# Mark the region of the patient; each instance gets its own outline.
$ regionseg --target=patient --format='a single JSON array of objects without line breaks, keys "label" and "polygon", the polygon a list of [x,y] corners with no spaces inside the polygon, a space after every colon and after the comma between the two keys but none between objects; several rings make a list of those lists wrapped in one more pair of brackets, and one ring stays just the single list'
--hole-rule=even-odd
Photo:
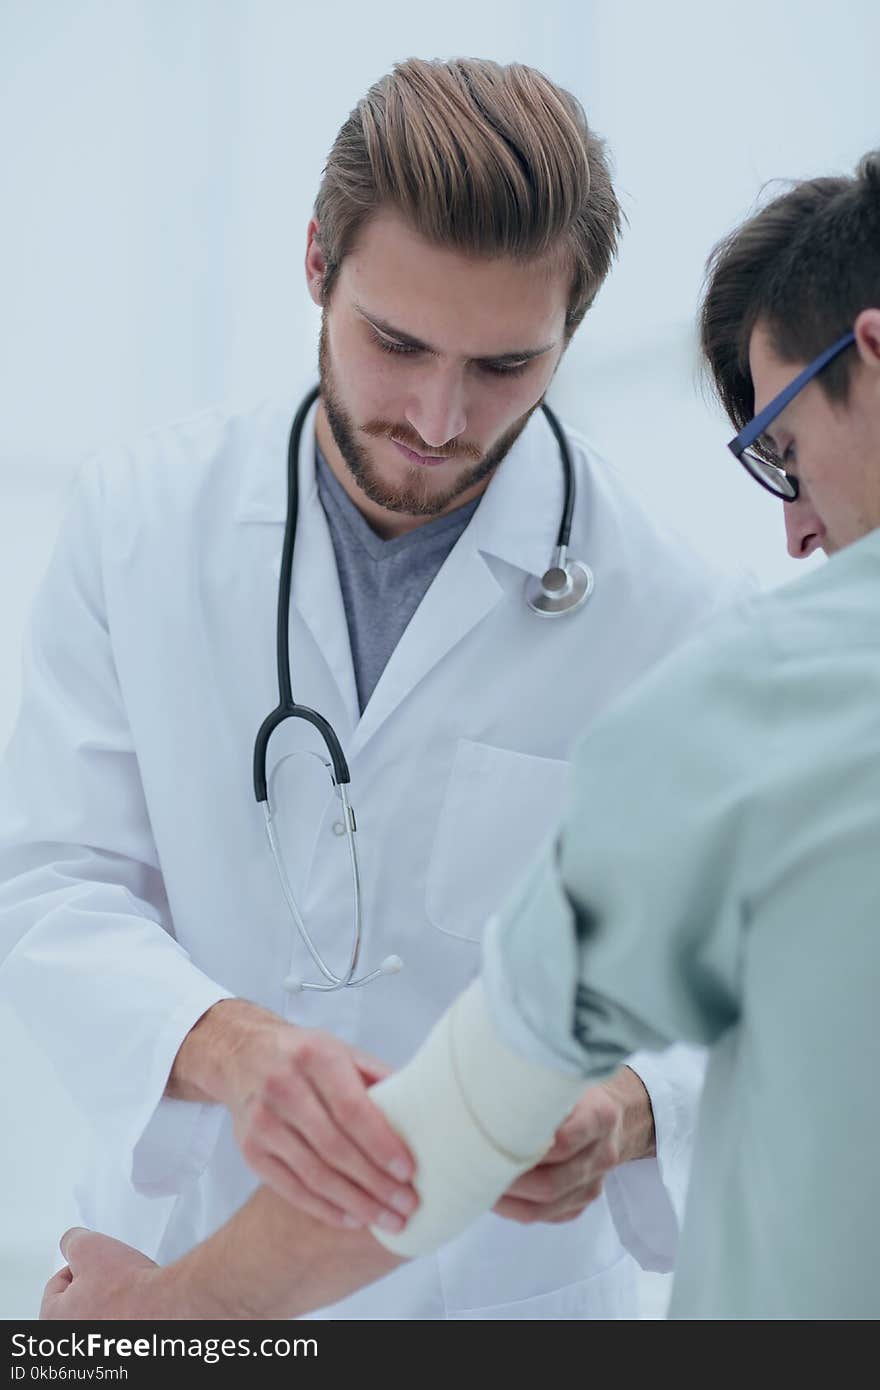
[{"label": "patient", "polygon": [[863,1082],[880,1064],[875,987],[880,974],[877,858],[880,824],[880,155],[872,155],[854,176],[799,183],[744,224],[713,253],[702,313],[702,348],[737,435],[730,449],[764,490],[784,499],[790,550],[825,549],[831,559],[803,580],[751,602],[655,671],[594,725],[578,751],[572,804],[559,834],[488,929],[482,975],[445,1015],[411,1063],[370,1092],[414,1152],[421,1205],[399,1236],[325,1228],[263,1188],[215,1235],[165,1270],[115,1241],[77,1230],[62,1240],[68,1266],[47,1285],[42,1316],[53,1318],[274,1318],[301,1315],[389,1272],[401,1258],[437,1247],[485,1209],[542,1153],[585,1083],[608,1074],[631,1051],[685,1039],[712,1047],[672,1305],[675,1317],[877,1318],[880,1211],[875,1194],[880,1118]]}]

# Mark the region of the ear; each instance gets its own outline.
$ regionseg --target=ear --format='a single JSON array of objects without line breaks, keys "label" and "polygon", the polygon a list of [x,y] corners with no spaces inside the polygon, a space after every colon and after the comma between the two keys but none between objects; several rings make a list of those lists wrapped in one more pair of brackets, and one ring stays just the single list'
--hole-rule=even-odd
[{"label": "ear", "polygon": [[861,361],[868,367],[880,372],[880,308],[866,308],[857,316],[854,326],[855,342]]},{"label": "ear", "polygon": [[323,303],[323,286],[326,269],[326,260],[320,242],[319,226],[316,219],[312,218],[309,223],[307,234],[307,247],[305,261],[306,280],[309,293],[314,303],[320,307]]}]

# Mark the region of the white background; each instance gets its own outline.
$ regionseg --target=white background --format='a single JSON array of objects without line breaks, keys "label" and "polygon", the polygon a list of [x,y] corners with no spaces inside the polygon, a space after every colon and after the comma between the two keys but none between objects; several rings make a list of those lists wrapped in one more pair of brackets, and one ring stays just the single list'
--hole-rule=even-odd
[{"label": "white background", "polygon": [[[630,221],[618,266],[560,369],[550,400],[625,471],[653,507],[698,546],[731,565],[746,564],[769,586],[790,577],[778,507],[743,476],[723,449],[731,430],[698,390],[693,321],[705,256],[713,243],[747,213],[767,180],[850,171],[863,151],[880,143],[873,67],[880,47],[880,7],[870,0],[833,7],[811,0],[742,0],[735,6],[672,0],[666,5],[604,1],[447,0],[435,8],[392,0],[307,7],[290,0],[0,0],[0,730],[0,746],[11,731],[19,694],[19,646],[28,606],[47,559],[73,471],[89,450],[216,401],[246,401],[309,378],[314,369],[317,320],[301,275],[305,229],[324,159],[339,125],[363,92],[398,59],[463,54],[532,63],[575,92],[613,152],[617,185]],[[66,1225],[81,1124],[23,1026],[4,1005],[0,1009],[2,1144],[0,1150],[0,1318],[32,1316],[57,1236]],[[664,1287],[646,1284],[646,1309],[661,1306]]]}]

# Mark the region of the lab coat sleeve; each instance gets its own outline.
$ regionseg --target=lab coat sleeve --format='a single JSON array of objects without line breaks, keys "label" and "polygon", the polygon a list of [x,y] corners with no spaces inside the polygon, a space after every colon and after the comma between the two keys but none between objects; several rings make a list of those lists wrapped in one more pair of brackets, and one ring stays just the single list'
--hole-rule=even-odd
[{"label": "lab coat sleeve", "polygon": [[198,970],[175,939],[134,748],[118,685],[102,587],[101,479],[95,465],[84,470],[47,574],[38,593],[26,641],[21,711],[0,771],[0,990],[20,1015],[100,1142],[122,1152],[135,1189],[153,1195],[175,1192],[203,1168],[217,1139],[222,1107],[162,1099],[178,1046],[200,1015],[229,992]]},{"label": "lab coat sleeve", "polygon": [[620,1240],[646,1271],[669,1272],[674,1266],[682,1220],[694,1139],[696,1115],[705,1072],[706,1050],[681,1043],[657,1053],[644,1049],[625,1058],[625,1063],[640,1077],[648,1093],[654,1118],[656,1157],[634,1160],[611,1171],[605,1182],[605,1192]]},{"label": "lab coat sleeve", "polygon": [[[575,754],[572,801],[563,825],[487,933],[484,967],[489,1004],[502,1037],[526,1055],[565,1067],[578,1056],[585,1077],[598,1080],[626,1061],[643,1078],[655,1108],[659,1157],[618,1169],[606,1185],[612,1210],[623,1241],[646,1268],[668,1269],[674,1256],[702,1069],[698,1049],[711,1045],[738,1016],[743,903],[736,887],[750,832],[749,796],[766,726],[766,690],[762,694],[746,605],[660,666],[595,723]],[[577,942],[575,978],[553,962],[572,962],[567,940],[573,934]]]}]

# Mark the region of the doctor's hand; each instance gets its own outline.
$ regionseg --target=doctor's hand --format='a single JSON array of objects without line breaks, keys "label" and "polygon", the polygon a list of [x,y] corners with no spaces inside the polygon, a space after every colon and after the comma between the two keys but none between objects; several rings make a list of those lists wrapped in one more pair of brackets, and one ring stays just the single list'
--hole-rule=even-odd
[{"label": "doctor's hand", "polygon": [[377,1224],[387,1231],[400,1231],[419,1201],[410,1181],[415,1167],[408,1149],[369,1096],[368,1087],[391,1072],[384,1064],[320,1030],[298,1027],[245,1000],[223,1000],[207,1011],[187,1036],[178,1054],[166,1094],[185,1099],[215,1099],[226,1105],[232,1114],[235,1134],[245,1160],[262,1180],[293,1205],[326,1224],[351,1229]]},{"label": "doctor's hand", "polygon": [[540,1222],[560,1223],[575,1219],[600,1195],[605,1175],[620,1163],[656,1154],[652,1106],[648,1094],[639,1077],[629,1067],[623,1067],[607,1081],[589,1087],[556,1133],[554,1144],[539,1164],[516,1180],[492,1209],[500,1216],[525,1224]]}]

